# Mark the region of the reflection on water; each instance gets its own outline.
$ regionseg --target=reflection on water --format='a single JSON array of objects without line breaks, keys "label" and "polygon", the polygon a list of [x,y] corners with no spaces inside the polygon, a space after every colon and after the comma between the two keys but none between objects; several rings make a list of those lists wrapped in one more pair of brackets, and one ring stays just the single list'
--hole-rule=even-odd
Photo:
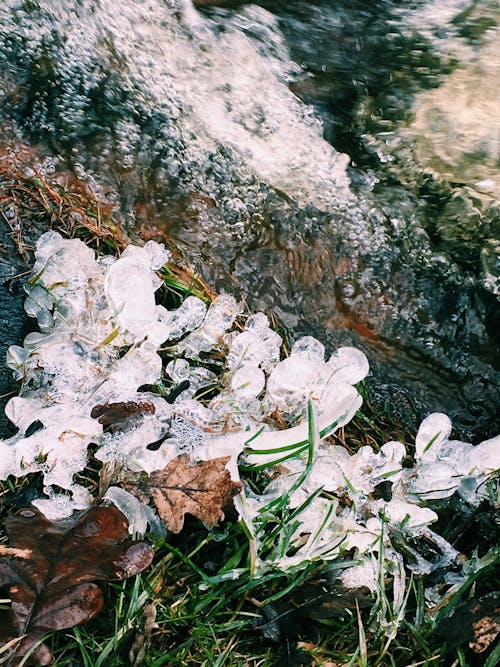
[{"label": "reflection on water", "polygon": [[229,3],[197,2],[198,8],[187,0],[112,0],[5,0],[0,9],[0,70],[6,95],[1,111],[24,135],[43,141],[62,162],[91,179],[101,195],[119,207],[124,222],[145,238],[169,235],[208,280],[245,298],[251,308],[273,308],[295,335],[310,332],[332,345],[351,341],[365,348],[377,379],[378,402],[392,401],[407,388],[418,411],[445,409],[465,431],[491,431],[498,406],[498,312],[498,158],[500,125],[493,96],[500,60],[495,3],[451,0],[436,8],[433,2],[348,1]]}]

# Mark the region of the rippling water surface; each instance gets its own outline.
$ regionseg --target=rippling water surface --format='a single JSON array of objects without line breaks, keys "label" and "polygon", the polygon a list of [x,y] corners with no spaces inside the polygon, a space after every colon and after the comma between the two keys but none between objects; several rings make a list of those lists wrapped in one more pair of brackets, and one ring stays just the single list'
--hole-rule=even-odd
[{"label": "rippling water surface", "polygon": [[115,203],[125,224],[145,238],[168,236],[211,283],[245,298],[251,309],[272,308],[294,334],[312,333],[329,345],[355,344],[367,351],[375,378],[373,400],[404,412],[405,404],[418,412],[446,410],[464,434],[487,433],[498,428],[499,350],[500,145],[498,3],[486,1],[406,2],[337,0],[246,3],[175,0],[4,0],[0,9],[0,69],[3,119],[12,122],[16,137],[42,143],[60,164],[91,180],[102,196]]}]

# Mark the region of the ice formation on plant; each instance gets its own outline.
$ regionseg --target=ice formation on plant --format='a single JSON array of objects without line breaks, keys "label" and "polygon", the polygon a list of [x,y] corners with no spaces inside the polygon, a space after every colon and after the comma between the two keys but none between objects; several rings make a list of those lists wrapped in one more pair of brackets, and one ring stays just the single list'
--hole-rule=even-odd
[{"label": "ice formation on plant", "polygon": [[[17,434],[0,443],[0,478],[42,472],[45,496],[34,503],[51,518],[59,518],[88,505],[90,499],[86,490],[74,481],[74,475],[85,468],[89,443],[97,444],[96,458],[104,462],[117,463],[127,470],[151,472],[162,468],[182,451],[200,460],[230,454],[229,468],[235,480],[238,476],[237,458],[250,438],[262,439],[263,420],[278,408],[296,425],[286,432],[291,440],[308,428],[306,423],[299,424],[304,408],[304,397],[311,396],[317,401],[321,420],[330,430],[347,421],[362,401],[353,385],[369,370],[363,354],[346,348],[327,362],[320,360],[322,345],[308,336],[295,344],[290,365],[280,360],[281,337],[271,329],[268,318],[262,312],[248,317],[242,331],[230,330],[242,309],[232,296],[222,294],[207,307],[201,299],[189,295],[177,310],[169,310],[155,302],[155,292],[162,283],[156,272],[170,259],[162,245],[150,241],[143,247],[129,245],[119,258],[99,257],[79,239],[64,239],[53,230],[41,236],[36,247],[36,260],[27,285],[26,311],[38,321],[40,333],[29,333],[22,346],[12,346],[8,352],[8,363],[23,383],[20,395],[10,400],[5,412],[18,428]],[[122,402],[149,406],[126,417],[117,429],[105,429],[91,411],[97,406]],[[163,373],[176,385],[186,384],[173,403],[156,393],[140,389],[160,381]],[[204,367],[199,356],[216,348],[227,352],[224,369],[218,374]],[[203,387],[215,385],[221,388],[215,398],[204,403],[194,397]],[[296,373],[320,371],[311,387],[297,386]],[[174,356],[163,371],[158,347],[167,342]],[[267,437],[283,438],[279,431],[274,434],[265,426]]]},{"label": "ice formation on plant", "polygon": [[[86,489],[75,482],[74,476],[85,468],[89,443],[97,446],[95,457],[126,470],[151,472],[162,469],[178,454],[187,453],[194,461],[229,456],[228,468],[233,479],[239,479],[239,455],[244,454],[245,465],[274,470],[266,489],[258,496],[247,487],[234,502],[253,545],[253,572],[257,577],[270,569],[290,571],[316,560],[339,560],[339,578],[350,587],[366,586],[379,595],[379,583],[388,572],[393,579],[394,610],[402,609],[406,567],[421,575],[457,563],[458,552],[429,527],[438,517],[428,503],[456,494],[471,507],[488,498],[488,481],[500,467],[500,436],[475,446],[450,439],[451,423],[446,415],[435,413],[423,420],[416,438],[414,467],[403,467],[407,448],[400,442],[389,441],[377,451],[366,445],[351,455],[344,447],[331,444],[326,438],[351,420],[363,402],[356,386],[370,370],[363,352],[343,346],[327,359],[323,344],[308,335],[295,342],[288,358],[280,359],[282,341],[262,312],[249,316],[242,327],[234,324],[242,309],[233,297],[224,293],[207,306],[201,299],[189,295],[175,311],[156,303],[155,292],[162,283],[156,272],[170,259],[162,245],[150,241],[143,247],[129,246],[118,259],[98,256],[82,242],[49,231],[38,240],[35,263],[27,287],[26,311],[38,320],[40,332],[28,334],[23,345],[8,350],[8,364],[23,381],[20,394],[9,401],[5,411],[19,432],[0,443],[0,479],[38,472],[43,474],[44,496],[34,502],[51,519],[68,516],[73,510],[86,507],[91,499]],[[132,531],[163,530],[156,514],[116,485],[105,496],[126,514]],[[115,428],[104,429],[95,408],[111,404],[136,405]],[[415,546],[422,537],[433,544],[435,556],[431,563]],[[171,396],[143,390],[165,380],[174,388]],[[215,349],[223,363],[207,368],[203,359]],[[165,368],[158,349],[166,343],[169,356]],[[382,483],[389,487],[385,496],[376,497],[375,492]],[[396,543],[405,539],[405,564]],[[286,428],[272,427],[277,415]]]}]

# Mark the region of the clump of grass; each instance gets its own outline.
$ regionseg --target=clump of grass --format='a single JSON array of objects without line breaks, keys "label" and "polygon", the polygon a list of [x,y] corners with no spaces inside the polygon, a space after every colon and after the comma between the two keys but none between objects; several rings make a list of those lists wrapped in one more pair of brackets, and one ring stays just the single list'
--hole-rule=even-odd
[{"label": "clump of grass", "polygon": [[7,226],[21,256],[26,257],[33,248],[31,244],[34,233],[38,235],[45,229],[54,229],[66,236],[77,236],[94,248],[117,252],[125,246],[128,240],[113,211],[113,207],[101,201],[88,186],[73,178],[71,190],[59,184],[56,179],[50,179],[32,170],[0,161],[0,215]]}]

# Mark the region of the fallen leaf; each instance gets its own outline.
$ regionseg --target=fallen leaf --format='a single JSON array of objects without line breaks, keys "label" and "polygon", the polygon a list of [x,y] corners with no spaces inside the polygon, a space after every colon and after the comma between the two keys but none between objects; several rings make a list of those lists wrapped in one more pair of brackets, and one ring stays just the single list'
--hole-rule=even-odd
[{"label": "fallen leaf", "polygon": [[225,467],[231,457],[222,457],[197,463],[192,463],[187,455],[181,455],[171,461],[163,470],[154,472],[146,479],[134,484],[128,484],[126,488],[143,502],[153,501],[164,523],[171,532],[177,533],[182,530],[185,514],[189,513],[212,527],[225,517],[223,510],[229,503],[232,497],[241,491],[241,484],[232,481],[229,472]]},{"label": "fallen leaf", "polygon": [[468,599],[458,604],[453,614],[441,622],[436,632],[436,636],[446,641],[446,647],[448,651],[466,642],[474,653],[482,653],[488,649],[500,632],[500,598],[497,590],[478,599]]},{"label": "fallen leaf", "polygon": [[36,645],[47,631],[69,628],[89,620],[99,613],[103,605],[103,594],[96,581],[122,580],[135,575],[150,565],[153,557],[153,549],[147,542],[130,540],[126,518],[117,508],[103,505],[91,507],[88,511],[75,513],[68,519],[52,522],[36,509],[24,509],[5,520],[5,529],[13,549],[23,550],[23,558],[15,554],[0,555],[0,585],[11,600],[11,608],[0,628],[0,641],[9,642],[21,637],[20,643],[13,642],[7,665],[16,665],[23,656],[34,647],[33,660],[40,665],[49,665],[53,657],[45,644]]},{"label": "fallen leaf", "polygon": [[469,643],[469,647],[476,653],[481,653],[487,650],[497,637],[500,632],[500,602],[497,594],[494,599],[487,599],[486,596],[479,600],[476,606],[471,609],[473,617],[472,626],[474,637]]},{"label": "fallen leaf", "polygon": [[98,422],[103,425],[119,425],[126,419],[135,414],[143,415],[146,414],[155,414],[155,407],[153,403],[145,401],[143,402],[128,401],[124,402],[113,402],[95,405],[91,412],[91,417],[98,419]]}]

